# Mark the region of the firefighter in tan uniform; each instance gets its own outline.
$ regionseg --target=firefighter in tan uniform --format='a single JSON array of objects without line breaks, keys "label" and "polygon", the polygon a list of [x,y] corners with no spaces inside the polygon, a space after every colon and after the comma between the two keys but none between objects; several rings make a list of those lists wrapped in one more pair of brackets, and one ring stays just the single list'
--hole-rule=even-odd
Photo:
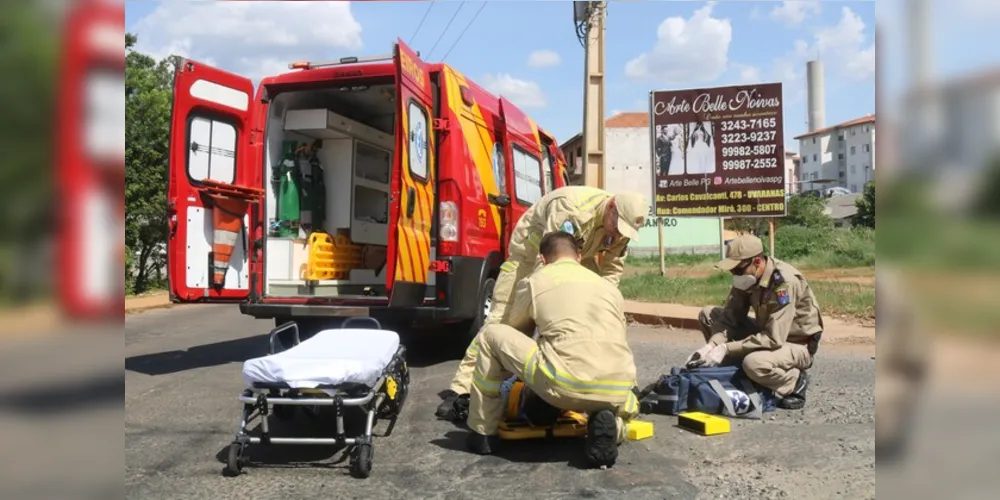
[{"label": "firefighter in tan uniform", "polygon": [[[726,257],[715,266],[733,275],[733,286],[724,307],[706,307],[700,313],[700,327],[708,343],[689,357],[688,366],[717,366],[727,357],[741,359],[744,372],[755,382],[774,391],[779,408],[793,410],[804,407],[809,380],[806,372],[812,365],[823,329],[823,321],[815,295],[800,272],[789,264],[763,255],[763,245],[758,237],[743,234],[729,243]],[[752,307],[756,318],[750,318],[748,313]]]},{"label": "firefighter in tan uniform", "polygon": [[[544,266],[516,285],[505,323],[493,323],[485,328],[480,338],[480,348],[474,368],[468,423],[470,430],[468,445],[472,452],[490,454],[505,405],[500,392],[502,382],[513,373],[536,395],[555,408],[589,413],[586,455],[593,466],[611,466],[617,458],[617,446],[624,440],[627,420],[639,412],[638,402],[634,393],[636,370],[632,352],[628,346],[622,296],[617,287],[580,264],[580,256],[573,236],[562,231],[547,234],[540,243]],[[528,336],[537,328],[537,340]]]},{"label": "firefighter in tan uniform", "polygon": [[461,418],[455,411],[455,400],[461,397],[467,398],[471,387],[473,370],[482,332],[487,325],[506,322],[504,316],[515,284],[535,270],[538,264],[539,244],[545,234],[556,231],[564,231],[574,236],[582,251],[582,264],[602,277],[614,286],[618,285],[624,266],[628,242],[636,238],[650,208],[645,198],[638,193],[615,194],[595,188],[579,186],[570,186],[556,189],[547,194],[525,212],[516,225],[510,238],[507,261],[502,264],[493,291],[491,309],[479,332],[468,348],[441,403],[436,410],[437,417],[452,420]]}]

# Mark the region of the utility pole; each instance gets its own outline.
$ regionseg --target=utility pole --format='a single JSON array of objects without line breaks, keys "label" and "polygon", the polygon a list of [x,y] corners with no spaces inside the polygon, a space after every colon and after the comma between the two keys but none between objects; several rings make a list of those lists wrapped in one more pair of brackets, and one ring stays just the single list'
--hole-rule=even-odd
[{"label": "utility pole", "polygon": [[584,121],[582,130],[584,155],[583,164],[585,185],[604,189],[605,183],[605,48],[605,37],[606,1],[574,1],[574,19],[577,29],[577,35],[585,50]]}]

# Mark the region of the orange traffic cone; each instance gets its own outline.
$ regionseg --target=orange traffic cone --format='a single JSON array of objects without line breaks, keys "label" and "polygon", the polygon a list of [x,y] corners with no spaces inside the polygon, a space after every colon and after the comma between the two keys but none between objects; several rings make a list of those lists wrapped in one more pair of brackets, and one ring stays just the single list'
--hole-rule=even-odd
[{"label": "orange traffic cone", "polygon": [[218,288],[224,287],[225,279],[235,245],[244,231],[243,218],[247,211],[248,203],[246,199],[233,198],[216,194],[209,194],[208,197],[211,201],[211,207],[213,211],[213,237],[212,284]]}]

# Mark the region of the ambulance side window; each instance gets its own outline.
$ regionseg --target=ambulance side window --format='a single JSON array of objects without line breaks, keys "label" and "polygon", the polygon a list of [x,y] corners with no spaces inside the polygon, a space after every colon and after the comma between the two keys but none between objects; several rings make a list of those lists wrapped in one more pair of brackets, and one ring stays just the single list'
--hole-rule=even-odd
[{"label": "ambulance side window", "polygon": [[191,114],[188,119],[187,172],[190,179],[195,182],[209,180],[231,184],[235,183],[236,167],[237,131],[233,124],[216,117],[197,114]]},{"label": "ambulance side window", "polygon": [[492,164],[494,179],[496,183],[499,193],[507,193],[505,175],[506,171],[503,150],[501,143],[497,142],[494,145],[492,155]]},{"label": "ambulance side window", "polygon": [[542,197],[542,190],[541,167],[540,160],[523,149],[513,144],[512,149],[515,183],[515,196],[522,205],[531,206]]},{"label": "ambulance side window", "polygon": [[409,168],[411,173],[417,180],[424,181],[428,180],[428,145],[429,141],[428,136],[427,115],[423,107],[416,102],[411,100],[408,109],[409,128],[408,135],[408,146]]}]

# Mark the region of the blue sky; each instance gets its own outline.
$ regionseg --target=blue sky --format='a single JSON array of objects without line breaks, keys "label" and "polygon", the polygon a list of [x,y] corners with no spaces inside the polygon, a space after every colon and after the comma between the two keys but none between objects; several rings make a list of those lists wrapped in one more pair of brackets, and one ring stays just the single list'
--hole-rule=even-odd
[{"label": "blue sky", "polygon": [[[513,100],[562,142],[581,130],[584,51],[576,38],[569,1],[435,2],[431,8],[427,2],[296,2],[284,5],[280,2],[126,2],[126,28],[139,36],[139,49],[158,57],[176,53],[254,78],[278,72],[295,60],[327,60],[349,55],[389,53],[396,37],[402,38],[430,61],[445,60],[480,84]],[[826,67],[826,124],[833,124],[874,112],[874,53],[872,49],[875,8],[873,1],[759,1],[737,0],[724,2],[662,1],[609,2],[606,51],[607,117],[617,111],[646,111],[649,90],[695,88],[754,82],[781,81],[784,85],[786,147],[798,149],[792,138],[805,130],[805,61],[821,53]],[[427,17],[415,38],[411,38],[426,12]]]}]

